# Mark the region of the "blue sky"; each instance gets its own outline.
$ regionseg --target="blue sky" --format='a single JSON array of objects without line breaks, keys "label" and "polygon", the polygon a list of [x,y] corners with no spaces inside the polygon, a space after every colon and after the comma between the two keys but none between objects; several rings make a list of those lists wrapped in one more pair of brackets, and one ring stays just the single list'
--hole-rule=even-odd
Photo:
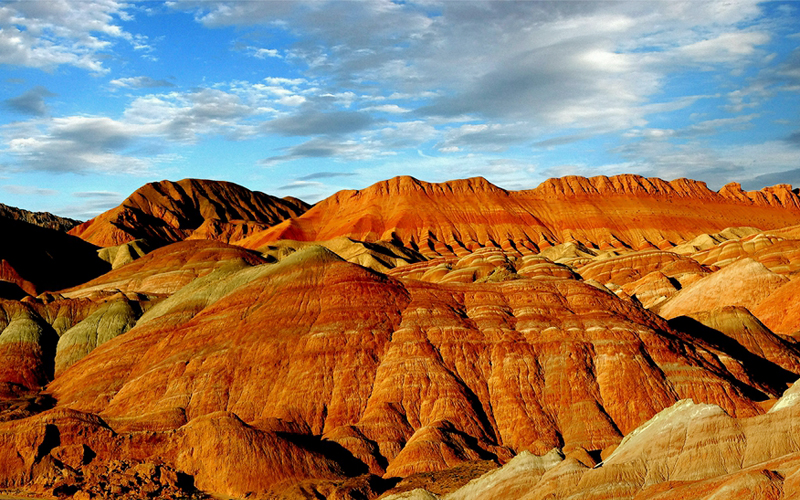
[{"label": "blue sky", "polygon": [[550,176],[632,173],[669,179],[688,177],[705,181],[714,189],[734,180],[751,189],[781,183],[800,185],[800,2],[714,1],[540,2],[426,0],[418,1],[212,1],[27,0],[0,2],[0,203],[85,219],[112,207],[145,182],[192,177],[228,180],[278,196],[292,195],[313,203],[341,189],[358,188],[404,173],[432,182],[480,175],[507,189],[531,189]]}]

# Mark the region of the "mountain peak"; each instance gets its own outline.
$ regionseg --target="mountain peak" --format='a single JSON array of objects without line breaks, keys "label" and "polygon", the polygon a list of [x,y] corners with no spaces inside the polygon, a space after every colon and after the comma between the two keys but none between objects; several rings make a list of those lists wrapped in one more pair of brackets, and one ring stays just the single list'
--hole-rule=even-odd
[{"label": "mountain peak", "polygon": [[285,200],[245,188],[232,182],[198,179],[184,179],[176,182],[166,180],[149,183],[138,189],[118,206],[74,228],[70,233],[99,246],[113,246],[142,238],[165,242],[180,241],[191,237],[227,241],[244,237],[256,230],[263,230],[288,218],[302,214],[310,207],[299,200]]}]

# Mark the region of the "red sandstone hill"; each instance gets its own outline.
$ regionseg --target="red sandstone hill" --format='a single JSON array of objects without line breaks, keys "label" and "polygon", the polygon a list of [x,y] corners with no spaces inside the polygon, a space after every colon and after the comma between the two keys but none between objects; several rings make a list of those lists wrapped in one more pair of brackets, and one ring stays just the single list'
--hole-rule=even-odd
[{"label": "red sandstone hill", "polygon": [[685,179],[671,181],[630,175],[610,177],[569,177],[548,180],[535,189],[526,191],[506,191],[481,178],[475,178],[432,184],[409,177],[397,177],[357,191],[341,191],[320,202],[300,217],[294,217],[274,227],[236,242],[248,248],[259,248],[277,240],[321,241],[343,236],[365,241],[395,241],[429,256],[452,255],[463,256],[481,247],[490,246],[524,254],[536,253],[541,249],[564,242],[577,241],[591,248],[665,248],[702,233],[716,232],[728,227],[753,226],[762,229],[773,229],[800,223],[800,198],[787,184],[746,193],[736,184],[729,184],[718,192],[708,189],[704,183]]},{"label": "red sandstone hill", "polygon": [[286,219],[304,213],[310,206],[294,198],[281,199],[259,192],[254,192],[231,182],[191,179],[185,179],[177,182],[165,181],[150,183],[137,190],[119,206],[96,217],[72,229],[70,233],[98,246],[106,247],[118,245],[140,238],[164,242],[173,242],[190,238],[227,240],[240,239],[255,230],[262,230]]}]

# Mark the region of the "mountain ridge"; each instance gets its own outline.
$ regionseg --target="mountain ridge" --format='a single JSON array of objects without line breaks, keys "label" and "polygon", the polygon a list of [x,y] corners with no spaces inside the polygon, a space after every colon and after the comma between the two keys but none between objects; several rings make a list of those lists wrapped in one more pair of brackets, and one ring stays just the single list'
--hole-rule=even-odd
[{"label": "mountain ridge", "polygon": [[26,222],[37,226],[55,230],[65,232],[82,223],[81,221],[52,214],[48,212],[35,212],[24,209],[11,206],[0,203],[0,217]]},{"label": "mountain ridge", "polygon": [[233,242],[255,250],[276,240],[321,241],[343,236],[365,241],[397,241],[428,256],[451,255],[463,256],[479,247],[494,246],[513,252],[534,253],[551,246],[572,241],[596,248],[667,248],[702,233],[738,226],[753,226],[766,230],[800,223],[800,198],[788,184],[745,193],[734,182],[715,193],[704,182],[681,179],[670,181],[633,175],[587,177],[551,178],[532,190],[507,191],[480,177],[437,183],[427,183],[407,175],[381,181],[361,190],[343,190],[319,202],[299,217],[293,217],[263,231]]}]

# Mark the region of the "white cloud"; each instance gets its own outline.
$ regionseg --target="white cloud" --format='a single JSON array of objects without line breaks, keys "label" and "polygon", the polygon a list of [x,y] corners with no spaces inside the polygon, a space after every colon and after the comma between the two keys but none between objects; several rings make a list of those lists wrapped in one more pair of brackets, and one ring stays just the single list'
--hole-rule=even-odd
[{"label": "white cloud", "polygon": [[400,106],[395,104],[387,104],[385,105],[371,106],[363,108],[364,111],[371,111],[384,113],[397,114],[402,114],[410,112],[412,110]]},{"label": "white cloud", "polygon": [[111,80],[109,83],[113,86],[121,88],[148,88],[171,87],[176,86],[172,83],[163,79],[157,80],[147,76],[140,76],[138,77],[130,77]]},{"label": "white cloud", "polygon": [[680,53],[695,61],[715,63],[734,63],[742,61],[743,57],[753,55],[756,51],[756,47],[768,43],[771,37],[766,33],[760,32],[731,32],[722,34],[712,39],[708,39],[684,46],[680,48]]},{"label": "white cloud", "polygon": [[54,196],[60,193],[56,190],[40,188],[30,186],[10,185],[4,185],[0,188],[6,192],[16,195],[25,196]]},{"label": "white cloud", "polygon": [[261,59],[272,58],[280,58],[282,57],[277,49],[272,49],[253,47],[247,47],[248,53],[254,57]]},{"label": "white cloud", "polygon": [[114,0],[64,0],[22,1],[5,2],[0,8],[0,63],[32,67],[51,70],[60,65],[71,65],[97,73],[108,72],[102,63],[102,54],[111,48],[116,41],[125,40],[132,43],[134,47],[143,47],[146,43],[146,37],[130,35],[117,24],[117,20],[126,18],[127,4]]},{"label": "white cloud", "polygon": [[103,212],[118,206],[123,201],[123,197],[120,193],[108,191],[86,191],[84,192],[75,192],[71,195],[81,201],[78,203],[74,203],[66,206],[58,210],[58,213],[81,220],[87,220]]},{"label": "white cloud", "polygon": [[[770,37],[768,31],[751,27],[761,13],[757,0],[722,2],[609,3],[605,2],[392,2],[388,0],[368,0],[353,9],[340,2],[322,0],[314,3],[273,5],[260,2],[177,2],[177,8],[195,9],[197,19],[208,26],[251,25],[261,24],[303,35],[286,54],[310,66],[309,74],[325,80],[329,87],[343,89],[369,82],[381,91],[359,94],[361,102],[380,101],[380,105],[364,106],[362,112],[393,114],[412,112],[415,107],[430,120],[455,119],[482,120],[498,125],[528,123],[527,138],[534,142],[537,134],[552,127],[582,128],[595,134],[646,126],[650,115],[693,103],[678,96],[674,102],[651,103],[663,89],[668,72],[685,70],[687,64],[726,64],[733,70],[751,62]],[[497,135],[496,151],[509,144],[510,137]],[[470,146],[442,143],[442,149]],[[358,104],[356,100],[337,103],[343,106]],[[291,88],[281,81],[282,91]]]}]

